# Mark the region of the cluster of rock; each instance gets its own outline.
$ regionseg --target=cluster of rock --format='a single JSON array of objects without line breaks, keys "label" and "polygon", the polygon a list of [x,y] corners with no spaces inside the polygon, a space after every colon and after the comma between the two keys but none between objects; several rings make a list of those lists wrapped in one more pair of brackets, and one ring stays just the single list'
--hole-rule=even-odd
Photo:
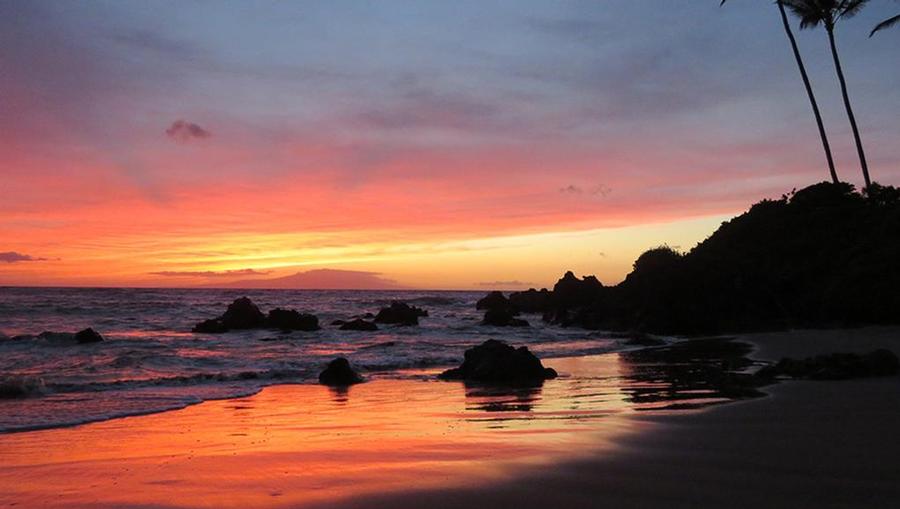
[{"label": "cluster of rock", "polygon": [[[242,297],[233,301],[221,316],[200,322],[193,327],[192,332],[209,333],[222,333],[234,330],[259,329],[266,328],[287,331],[315,331],[320,329],[318,318],[314,315],[293,310],[277,308],[272,310],[266,315],[248,297]],[[428,311],[402,302],[395,301],[380,310],[376,316],[369,313],[351,320],[336,320],[331,323],[341,330],[372,331],[378,330],[377,323],[405,326],[419,325],[419,317],[428,317]]]},{"label": "cluster of rock", "polygon": [[389,307],[382,308],[374,318],[374,322],[378,323],[402,325],[406,326],[419,325],[419,317],[427,317],[428,313],[426,310],[397,301],[393,301]]},{"label": "cluster of rock", "polygon": [[519,311],[511,305],[509,300],[499,291],[495,291],[490,293],[485,297],[479,300],[476,304],[477,310],[486,310],[481,325],[499,326],[526,327],[530,325],[526,320],[517,318]]},{"label": "cluster of rock", "polygon": [[279,308],[272,310],[266,316],[248,297],[241,297],[232,302],[228,307],[224,314],[219,317],[202,321],[193,327],[192,332],[213,333],[223,333],[232,330],[238,330],[267,328],[285,330],[314,331],[319,329],[318,318],[311,314],[301,313],[295,310],[287,310]]},{"label": "cluster of rock", "polygon": [[501,292],[493,291],[476,303],[476,309],[487,311],[481,324],[499,326],[528,326],[528,321],[516,317],[520,314],[541,314],[544,321],[565,326],[576,325],[591,328],[599,323],[592,314],[592,308],[603,297],[606,288],[593,275],[578,279],[570,270],[557,282],[552,291],[545,289],[537,290],[533,288],[526,291],[511,293],[508,298]]},{"label": "cluster of rock", "polygon": [[[458,367],[443,372],[437,377],[444,380],[458,380],[488,384],[523,386],[532,386],[541,384],[546,380],[556,378],[558,373],[551,368],[544,367],[541,361],[525,347],[516,348],[504,342],[492,339],[465,351],[463,363]],[[342,387],[364,382],[364,378],[356,372],[346,358],[338,357],[331,361],[320,374],[318,380],[323,385]]]},{"label": "cluster of rock", "polygon": [[24,334],[5,338],[12,341],[19,341],[37,339],[45,340],[55,342],[68,342],[73,341],[79,344],[86,344],[102,342],[104,338],[92,328],[87,328],[75,333],[67,332],[62,332],[44,331],[37,335]]},{"label": "cluster of rock", "polygon": [[852,353],[835,353],[800,359],[784,358],[774,365],[765,367],[757,372],[757,376],[765,378],[786,377],[797,379],[828,380],[842,380],[846,379],[897,375],[900,371],[900,361],[894,353],[885,349],[879,349],[869,353],[860,355]]}]

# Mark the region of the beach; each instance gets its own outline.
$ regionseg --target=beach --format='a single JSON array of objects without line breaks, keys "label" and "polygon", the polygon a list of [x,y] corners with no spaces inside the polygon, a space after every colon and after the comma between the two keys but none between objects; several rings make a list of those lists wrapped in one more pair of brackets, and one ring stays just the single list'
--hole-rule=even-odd
[{"label": "beach", "polygon": [[[900,445],[891,438],[900,421],[900,379],[893,377],[835,382],[788,381],[763,388],[769,396],[686,411],[656,411],[634,404],[626,381],[629,368],[614,354],[547,360],[564,375],[536,390],[493,391],[452,382],[435,382],[423,372],[408,380],[377,380],[341,391],[313,385],[277,385],[245,398],[209,401],[180,410],[65,428],[0,435],[0,505],[7,507],[483,507],[892,507],[900,494],[900,474],[895,467]],[[760,334],[739,337],[757,347],[753,357],[765,360],[835,351],[867,351],[877,346],[899,350],[898,328]]]}]

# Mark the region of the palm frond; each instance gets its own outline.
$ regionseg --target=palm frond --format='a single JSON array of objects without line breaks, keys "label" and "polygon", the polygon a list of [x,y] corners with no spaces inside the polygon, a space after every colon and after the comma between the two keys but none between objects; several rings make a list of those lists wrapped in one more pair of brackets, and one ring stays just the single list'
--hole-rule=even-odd
[{"label": "palm frond", "polygon": [[844,0],[837,5],[837,17],[844,18],[851,18],[860,12],[870,0]]},{"label": "palm frond", "polygon": [[880,30],[886,29],[891,27],[899,23],[900,23],[900,14],[895,16],[887,19],[883,21],[874,27],[869,36],[870,37]]}]

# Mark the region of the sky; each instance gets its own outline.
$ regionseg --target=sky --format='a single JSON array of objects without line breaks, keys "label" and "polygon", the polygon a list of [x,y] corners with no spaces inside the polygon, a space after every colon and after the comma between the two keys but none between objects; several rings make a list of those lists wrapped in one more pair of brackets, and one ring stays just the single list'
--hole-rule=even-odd
[{"label": "sky", "polygon": [[[0,285],[121,286],[200,286],[305,273],[305,281],[326,274],[360,278],[361,285],[453,289],[549,287],[566,270],[595,275],[608,284],[622,280],[641,251],[664,244],[687,250],[751,204],[828,178],[813,118],[775,6],[763,0],[733,0],[720,9],[717,0],[496,1],[89,1],[0,1]],[[838,25],[837,40],[874,180],[900,185],[900,28],[866,37],[873,24],[900,11],[900,2],[873,0],[863,13]],[[797,33],[820,103],[841,178],[859,185],[861,174],[823,30]]]}]

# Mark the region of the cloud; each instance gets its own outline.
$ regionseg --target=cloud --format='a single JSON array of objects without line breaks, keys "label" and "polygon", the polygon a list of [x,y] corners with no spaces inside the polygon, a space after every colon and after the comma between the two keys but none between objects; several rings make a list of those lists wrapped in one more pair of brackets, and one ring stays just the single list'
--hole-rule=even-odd
[{"label": "cloud", "polygon": [[560,188],[558,192],[566,194],[585,194],[593,196],[605,197],[611,193],[612,189],[602,184],[597,185],[586,189],[576,185],[570,184],[570,185]]},{"label": "cloud", "polygon": [[253,269],[237,269],[239,270],[216,271],[164,271],[150,272],[151,275],[170,277],[225,277],[266,275],[270,273],[270,271],[261,271]]},{"label": "cloud", "polygon": [[177,120],[165,131],[166,135],[172,139],[179,142],[188,142],[195,139],[205,139],[211,137],[212,133],[206,130],[197,124],[183,120]]},{"label": "cloud", "polygon": [[481,287],[489,287],[493,288],[498,287],[518,287],[535,286],[534,283],[530,282],[515,280],[511,280],[509,281],[497,281],[481,282],[475,283]]},{"label": "cloud", "polygon": [[11,252],[0,252],[0,262],[11,263],[23,262],[36,261],[48,261],[48,258],[33,257],[33,256],[10,251]]}]

